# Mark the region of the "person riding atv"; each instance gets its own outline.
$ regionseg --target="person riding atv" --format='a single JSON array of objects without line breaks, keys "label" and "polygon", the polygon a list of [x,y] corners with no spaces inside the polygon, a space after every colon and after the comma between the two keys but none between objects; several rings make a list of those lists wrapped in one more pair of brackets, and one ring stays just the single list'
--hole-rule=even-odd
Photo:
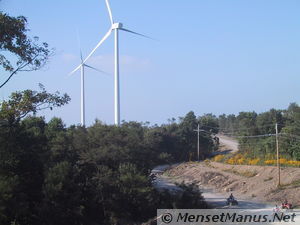
[{"label": "person riding atv", "polygon": [[231,193],[228,199],[227,200],[227,205],[238,205],[238,202],[237,201],[234,197],[232,193]]},{"label": "person riding atv", "polygon": [[156,181],[157,177],[155,173],[151,173],[150,176],[151,181],[154,182]]},{"label": "person riding atv", "polygon": [[286,200],[282,203],[281,208],[284,209],[288,209],[288,210],[292,208],[292,204],[288,203],[288,201]]}]

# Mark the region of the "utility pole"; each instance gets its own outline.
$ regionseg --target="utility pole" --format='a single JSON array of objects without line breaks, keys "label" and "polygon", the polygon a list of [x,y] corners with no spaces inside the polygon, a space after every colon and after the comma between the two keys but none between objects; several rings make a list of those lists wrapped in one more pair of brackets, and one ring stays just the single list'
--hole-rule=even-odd
[{"label": "utility pole", "polygon": [[281,183],[280,178],[280,163],[279,148],[278,133],[278,125],[277,122],[275,127],[276,131],[276,146],[277,156],[277,160],[278,176],[278,185],[279,187]]},{"label": "utility pole", "polygon": [[198,125],[197,130],[193,130],[196,131],[198,135],[197,140],[197,153],[198,163],[200,160],[200,126],[198,122]]}]

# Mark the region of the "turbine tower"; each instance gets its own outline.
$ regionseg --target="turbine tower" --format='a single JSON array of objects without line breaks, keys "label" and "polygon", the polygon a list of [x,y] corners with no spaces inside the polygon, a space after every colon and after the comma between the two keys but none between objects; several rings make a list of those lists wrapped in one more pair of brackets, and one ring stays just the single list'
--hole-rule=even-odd
[{"label": "turbine tower", "polygon": [[84,126],[85,126],[85,73],[85,67],[89,68],[102,73],[107,74],[107,73],[101,70],[95,68],[84,63],[83,60],[82,53],[80,49],[80,52],[81,64],[70,73],[68,74],[70,75],[74,74],[80,67],[81,75],[81,111],[80,109],[81,115],[80,113],[81,119],[81,125]]},{"label": "turbine tower", "polygon": [[[108,31],[86,58],[82,63],[84,64],[92,55],[96,50],[99,46],[101,46],[104,41],[109,37],[113,30],[115,32],[114,39],[114,48],[115,46],[114,55],[114,122],[116,126],[120,126],[120,89],[119,68],[119,30],[125,31],[137,35],[152,39],[152,38],[149,37],[144,35],[124,28],[122,23],[115,23],[113,19],[112,12],[110,7],[109,0],[105,0],[111,24],[111,26]],[[80,69],[79,65],[76,69]]]}]

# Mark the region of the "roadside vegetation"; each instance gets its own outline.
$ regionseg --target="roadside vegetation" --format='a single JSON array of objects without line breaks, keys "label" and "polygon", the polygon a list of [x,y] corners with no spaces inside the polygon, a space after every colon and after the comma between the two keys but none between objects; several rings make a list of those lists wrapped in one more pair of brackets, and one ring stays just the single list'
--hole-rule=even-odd
[{"label": "roadside vegetation", "polygon": [[300,107],[295,103],[291,103],[287,109],[283,110],[272,109],[266,112],[258,114],[255,112],[240,112],[237,116],[232,114],[228,116],[224,114],[218,117],[219,132],[225,135],[237,137],[239,142],[239,153],[228,155],[219,155],[214,157],[213,161],[227,163],[233,165],[276,165],[277,161],[276,154],[275,124],[278,124],[279,149],[280,155],[280,164],[284,166],[300,167]]},{"label": "roadside vegetation", "polygon": [[[277,165],[277,159],[273,159],[276,157],[269,155],[263,156],[260,158],[252,158],[248,155],[246,153],[242,154],[240,153],[236,153],[238,154],[226,155],[218,155],[213,158],[212,161],[226,163],[226,164],[235,165],[256,165],[269,166],[273,166]],[[293,160],[289,160],[282,157],[279,161],[282,166],[296,167],[300,167],[300,161]]]},{"label": "roadside vegetation", "polygon": [[[62,120],[58,118],[53,118],[48,122],[42,117],[35,115],[42,109],[51,109],[67,104],[70,100],[69,95],[57,93],[48,93],[42,85],[40,91],[33,91],[29,90],[13,93],[8,101],[3,101],[0,106],[0,224],[29,225],[53,224],[57,225],[74,224],[124,224],[144,221],[155,216],[157,208],[167,208],[187,206],[192,207],[206,207],[200,192],[195,192],[193,187],[181,185],[184,190],[182,195],[174,196],[156,191],[153,187],[149,176],[151,169],[157,165],[188,160],[196,149],[197,137],[194,131],[198,121],[193,112],[189,113],[184,117],[160,126],[151,126],[147,123],[125,122],[119,127],[104,124],[97,120],[90,127],[74,126],[66,127]],[[202,158],[214,148],[214,141],[210,136],[204,133],[200,137]],[[199,200],[195,201],[195,195]]]}]

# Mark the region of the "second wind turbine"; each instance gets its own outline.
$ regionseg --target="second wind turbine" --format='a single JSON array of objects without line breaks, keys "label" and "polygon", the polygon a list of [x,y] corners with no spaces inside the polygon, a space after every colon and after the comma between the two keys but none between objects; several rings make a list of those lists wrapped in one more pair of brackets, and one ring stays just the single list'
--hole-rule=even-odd
[{"label": "second wind turbine", "polygon": [[83,62],[83,59],[81,49],[80,52],[81,64],[70,73],[69,75],[70,75],[74,74],[80,67],[81,75],[81,111],[81,125],[84,126],[85,126],[85,67],[95,70],[102,73],[107,74],[105,72],[88,65]]},{"label": "second wind turbine", "polygon": [[[114,115],[114,121],[115,125],[119,126],[120,124],[120,90],[119,69],[119,30],[125,31],[137,35],[152,39],[152,38],[149,37],[141,34],[124,28],[122,23],[115,23],[112,16],[112,13],[109,2],[108,0],[105,0],[109,15],[111,24],[111,26],[107,33],[104,36],[86,58],[83,62],[83,64],[88,60],[100,45],[109,37],[113,30],[115,33],[115,38],[114,43],[115,47],[114,58],[114,108],[115,112]],[[75,68],[78,69],[79,67]]]}]

